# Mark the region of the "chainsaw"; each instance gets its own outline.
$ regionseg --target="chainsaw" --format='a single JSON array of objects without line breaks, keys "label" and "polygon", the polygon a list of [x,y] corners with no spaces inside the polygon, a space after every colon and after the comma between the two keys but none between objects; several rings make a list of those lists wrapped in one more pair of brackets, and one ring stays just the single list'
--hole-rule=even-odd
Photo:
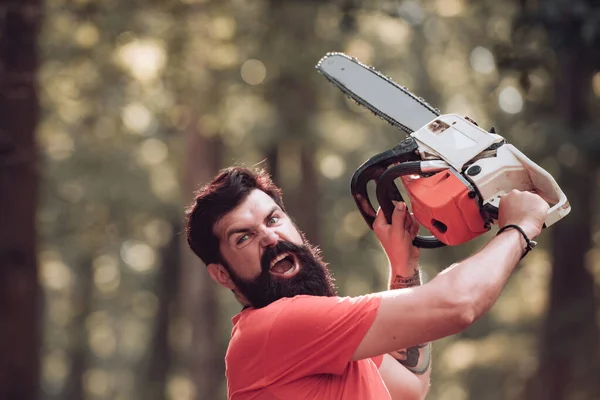
[{"label": "chainsaw", "polygon": [[417,235],[412,243],[419,248],[433,248],[459,245],[487,232],[497,223],[500,197],[512,190],[533,191],[550,204],[544,227],[549,227],[570,213],[571,207],[565,195],[552,176],[492,129],[486,131],[470,118],[452,114],[442,114],[424,100],[372,68],[343,53],[327,53],[317,64],[316,69],[334,85],[357,103],[407,134],[396,146],[370,158],[355,171],[351,180],[351,193],[365,221],[372,230],[376,212],[366,186],[374,180],[377,201],[389,224],[394,210],[393,201],[405,202],[395,182],[400,180],[407,194],[411,210],[418,223],[430,232],[432,236]]}]

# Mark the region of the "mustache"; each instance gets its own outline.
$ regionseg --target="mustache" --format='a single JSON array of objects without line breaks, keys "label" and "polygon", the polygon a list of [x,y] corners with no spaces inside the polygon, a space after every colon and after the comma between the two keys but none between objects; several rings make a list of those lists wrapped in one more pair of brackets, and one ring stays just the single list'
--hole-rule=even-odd
[{"label": "mustache", "polygon": [[279,241],[276,245],[266,248],[261,258],[261,268],[264,273],[269,270],[271,262],[278,256],[285,253],[295,254],[296,255],[304,253],[309,250],[304,246],[285,241]]}]

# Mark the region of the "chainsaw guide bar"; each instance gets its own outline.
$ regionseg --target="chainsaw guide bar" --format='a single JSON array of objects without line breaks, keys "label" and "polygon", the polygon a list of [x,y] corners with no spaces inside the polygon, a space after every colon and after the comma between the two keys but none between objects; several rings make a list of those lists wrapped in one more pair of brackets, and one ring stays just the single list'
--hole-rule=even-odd
[{"label": "chainsaw guide bar", "polygon": [[[354,58],[338,52],[329,52],[317,63],[316,69],[332,84],[361,106],[366,108],[380,118],[409,134],[413,132],[440,115],[440,111],[430,105],[423,99],[416,96],[407,89],[382,74],[373,68],[362,63]],[[358,96],[356,92],[364,92],[368,90],[377,94],[369,100]],[[405,95],[400,97],[398,90]]]}]

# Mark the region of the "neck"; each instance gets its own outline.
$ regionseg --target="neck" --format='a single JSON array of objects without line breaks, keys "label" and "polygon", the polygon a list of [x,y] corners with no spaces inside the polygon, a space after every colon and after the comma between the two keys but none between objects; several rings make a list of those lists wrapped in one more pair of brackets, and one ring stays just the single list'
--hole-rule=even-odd
[{"label": "neck", "polygon": [[242,305],[244,309],[252,306],[249,301],[245,298],[245,296],[240,293],[236,290],[232,290],[237,301]]}]

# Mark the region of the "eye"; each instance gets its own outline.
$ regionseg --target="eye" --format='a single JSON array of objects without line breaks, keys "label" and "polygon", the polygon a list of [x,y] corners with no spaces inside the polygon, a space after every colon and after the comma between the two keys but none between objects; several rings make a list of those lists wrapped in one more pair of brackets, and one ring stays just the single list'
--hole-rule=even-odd
[{"label": "eye", "polygon": [[271,225],[275,224],[281,219],[277,216],[271,216],[268,221],[268,224]]},{"label": "eye", "polygon": [[238,238],[236,242],[238,245],[241,244],[250,238],[250,235],[248,234],[244,234]]}]

